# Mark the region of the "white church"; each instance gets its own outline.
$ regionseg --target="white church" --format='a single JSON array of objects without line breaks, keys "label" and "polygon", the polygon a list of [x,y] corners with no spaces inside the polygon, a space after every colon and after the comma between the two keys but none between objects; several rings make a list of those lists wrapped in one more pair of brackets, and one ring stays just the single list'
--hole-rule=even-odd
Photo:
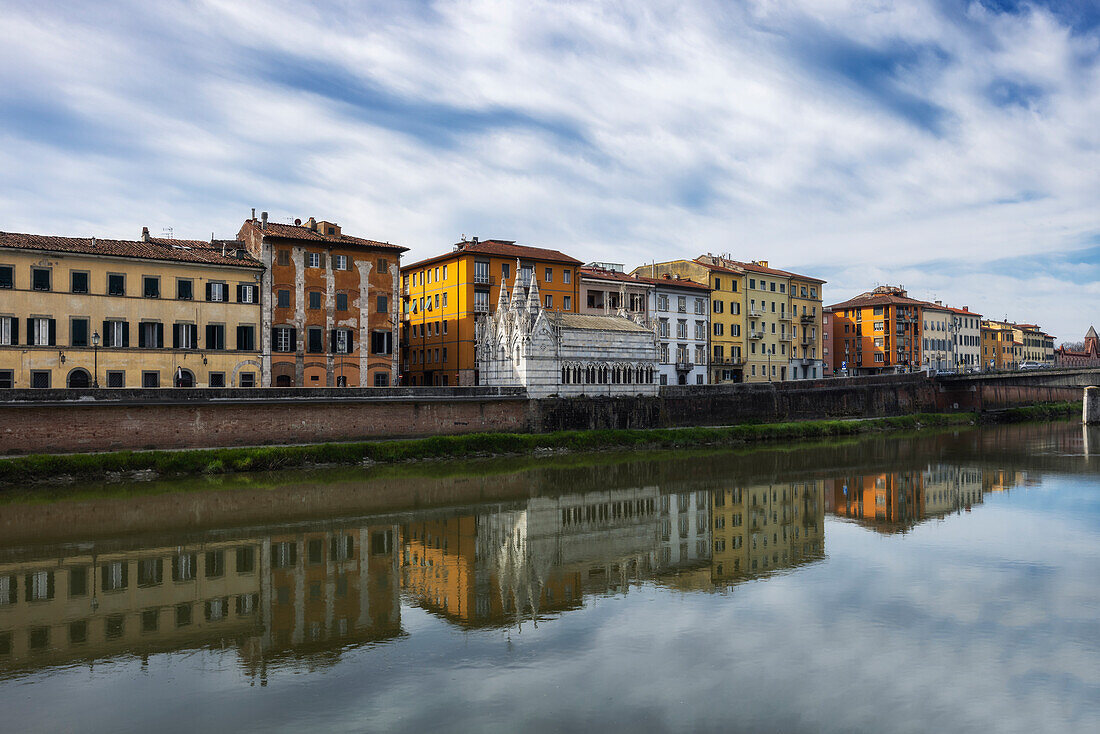
[{"label": "white church", "polygon": [[531,279],[525,289],[518,266],[510,298],[502,282],[496,312],[478,322],[476,349],[480,385],[526,387],[529,397],[657,395],[658,352],[656,334],[639,315],[636,320],[625,315],[589,315],[545,310],[541,303],[536,279]]}]

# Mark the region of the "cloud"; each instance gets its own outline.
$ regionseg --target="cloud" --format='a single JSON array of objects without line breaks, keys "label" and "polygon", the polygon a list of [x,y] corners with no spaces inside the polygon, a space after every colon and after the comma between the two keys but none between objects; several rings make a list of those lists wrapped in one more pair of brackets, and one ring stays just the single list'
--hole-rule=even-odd
[{"label": "cloud", "polygon": [[[0,229],[120,237],[172,225],[178,236],[232,235],[252,205],[270,211],[277,221],[313,215],[338,220],[350,232],[409,245],[412,259],[443,252],[460,234],[502,237],[564,250],[587,260],[638,262],[724,251],[830,279],[825,299],[838,301],[881,282],[903,282],[913,290],[1042,325],[1062,337],[1077,338],[1095,317],[1095,279],[1061,291],[1056,306],[1047,301],[1060,264],[1091,256],[1100,235],[1100,128],[1100,32],[1095,4],[924,0],[858,4],[841,0],[647,3],[455,1],[446,2],[304,3],[285,0],[122,3],[94,12],[84,4],[7,3],[0,44]],[[1030,259],[1045,266],[1005,277],[1000,264]]]}]

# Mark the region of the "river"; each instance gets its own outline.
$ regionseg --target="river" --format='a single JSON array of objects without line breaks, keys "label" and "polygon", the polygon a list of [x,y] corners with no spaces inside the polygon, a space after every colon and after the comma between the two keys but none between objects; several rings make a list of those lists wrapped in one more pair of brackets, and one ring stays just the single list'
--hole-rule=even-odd
[{"label": "river", "polygon": [[0,501],[0,727],[10,732],[349,731],[1100,732],[1100,430],[1054,423],[951,430],[717,451],[562,455],[138,483],[15,489]]}]

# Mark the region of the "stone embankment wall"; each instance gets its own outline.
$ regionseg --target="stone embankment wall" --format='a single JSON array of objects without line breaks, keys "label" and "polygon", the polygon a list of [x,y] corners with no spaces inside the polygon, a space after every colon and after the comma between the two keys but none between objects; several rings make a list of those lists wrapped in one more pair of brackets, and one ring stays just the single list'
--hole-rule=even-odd
[{"label": "stone embankment wall", "polygon": [[650,428],[732,424],[754,421],[879,417],[918,412],[992,410],[1041,402],[1081,399],[1081,384],[1095,384],[1100,371],[1023,377],[1001,376],[931,380],[921,374],[756,384],[663,387],[657,396],[529,399],[521,388],[454,387],[448,388],[334,388],[63,390],[7,390],[0,393],[0,454],[80,452],[154,448],[165,449],[302,443],[414,437],[475,432],[533,432],[582,429]]}]

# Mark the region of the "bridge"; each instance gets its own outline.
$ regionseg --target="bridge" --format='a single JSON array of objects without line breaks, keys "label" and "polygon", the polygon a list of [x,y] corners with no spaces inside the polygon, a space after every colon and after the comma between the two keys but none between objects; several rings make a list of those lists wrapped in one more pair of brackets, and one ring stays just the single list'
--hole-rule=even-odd
[{"label": "bridge", "polygon": [[1044,402],[1081,401],[1084,387],[1100,386],[1100,368],[1069,368],[959,375],[938,375],[932,379],[936,387],[937,406],[940,410],[987,411],[998,410]]}]

